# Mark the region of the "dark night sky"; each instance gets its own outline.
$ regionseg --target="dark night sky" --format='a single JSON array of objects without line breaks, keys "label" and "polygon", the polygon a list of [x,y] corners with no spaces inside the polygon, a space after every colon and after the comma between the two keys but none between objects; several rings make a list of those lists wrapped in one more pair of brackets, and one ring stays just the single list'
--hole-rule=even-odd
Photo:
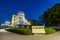
[{"label": "dark night sky", "polygon": [[24,11],[26,16],[26,19],[33,18],[31,19],[36,19],[37,20],[39,16],[41,16],[46,9],[47,11],[47,9],[52,7],[54,4],[59,3],[60,3],[60,0],[1,0],[3,1],[0,0],[0,23],[4,23],[6,21],[11,21],[12,16],[13,14],[17,14],[18,11]]}]

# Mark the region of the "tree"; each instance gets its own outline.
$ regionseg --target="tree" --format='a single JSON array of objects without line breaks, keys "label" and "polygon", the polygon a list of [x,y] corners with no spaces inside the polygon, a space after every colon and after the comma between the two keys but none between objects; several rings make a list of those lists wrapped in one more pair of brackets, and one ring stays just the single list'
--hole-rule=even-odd
[{"label": "tree", "polygon": [[[44,14],[39,18],[43,20],[45,24],[45,26],[60,26],[60,3],[55,4],[52,8],[49,8],[46,12],[45,10]],[[44,19],[42,19],[42,18],[43,18]]]},{"label": "tree", "polygon": [[36,25],[36,20],[32,19],[27,20],[32,24],[30,25]]},{"label": "tree", "polygon": [[39,16],[39,21],[41,25],[44,25],[45,21],[44,23],[44,17],[43,14],[40,18]]},{"label": "tree", "polygon": [[29,19],[28,21],[30,22],[32,26],[37,26],[41,25],[40,21],[39,20]]}]

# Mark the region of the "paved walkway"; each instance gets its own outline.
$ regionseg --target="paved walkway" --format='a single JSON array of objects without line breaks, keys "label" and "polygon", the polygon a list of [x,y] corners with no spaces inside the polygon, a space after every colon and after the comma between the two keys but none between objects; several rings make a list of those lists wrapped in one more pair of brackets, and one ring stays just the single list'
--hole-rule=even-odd
[{"label": "paved walkway", "polygon": [[55,34],[47,35],[41,35],[37,36],[31,35],[21,35],[9,32],[5,31],[4,29],[0,29],[0,40],[60,40],[60,32],[56,32]]}]

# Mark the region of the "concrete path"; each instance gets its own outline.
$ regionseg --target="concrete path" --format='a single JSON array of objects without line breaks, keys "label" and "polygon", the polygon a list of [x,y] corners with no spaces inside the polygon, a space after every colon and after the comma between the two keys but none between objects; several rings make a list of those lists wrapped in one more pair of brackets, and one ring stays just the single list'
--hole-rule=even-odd
[{"label": "concrete path", "polygon": [[5,31],[4,29],[0,29],[0,40],[60,40],[60,32],[56,32],[55,34],[47,35],[40,35],[36,36],[32,35],[21,35],[9,32]]}]

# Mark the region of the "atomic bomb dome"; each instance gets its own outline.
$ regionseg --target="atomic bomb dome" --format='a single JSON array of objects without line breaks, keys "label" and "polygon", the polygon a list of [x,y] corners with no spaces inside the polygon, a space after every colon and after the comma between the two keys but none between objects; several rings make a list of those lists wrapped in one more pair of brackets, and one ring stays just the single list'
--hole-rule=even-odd
[{"label": "atomic bomb dome", "polygon": [[23,11],[19,11],[18,14],[18,15],[22,16],[26,16],[25,15]]},{"label": "atomic bomb dome", "polygon": [[23,25],[30,25],[30,24],[27,20],[26,22],[25,13],[23,11],[19,11],[17,15],[14,16],[13,14],[12,19],[12,26]]}]

